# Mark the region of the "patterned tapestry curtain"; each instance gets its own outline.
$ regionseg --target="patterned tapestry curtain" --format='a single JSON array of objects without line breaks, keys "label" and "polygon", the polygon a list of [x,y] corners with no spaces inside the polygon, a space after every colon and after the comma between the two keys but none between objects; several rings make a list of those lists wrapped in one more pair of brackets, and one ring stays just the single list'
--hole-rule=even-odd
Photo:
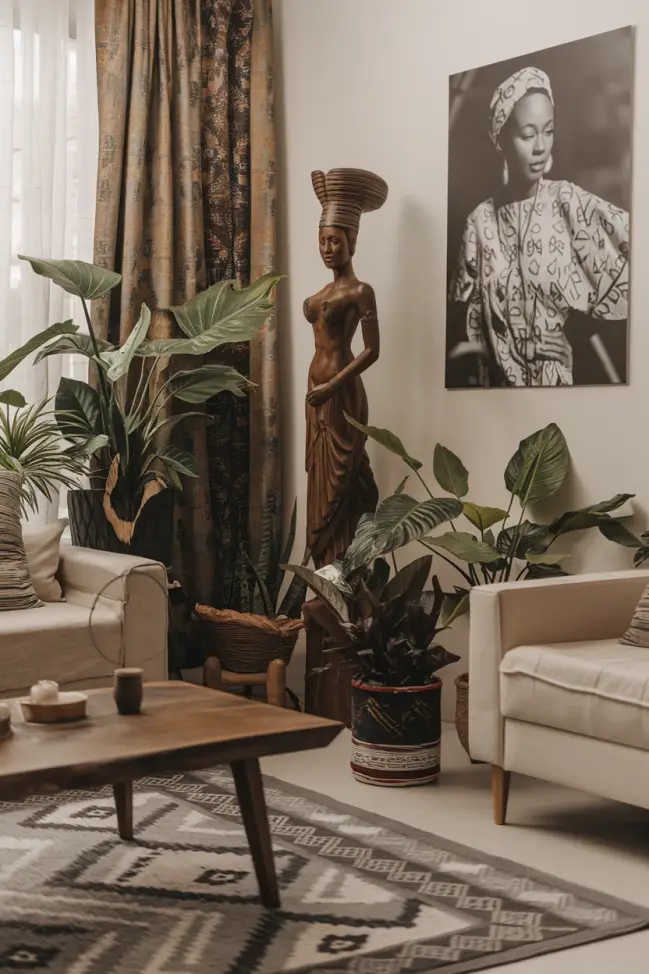
[{"label": "patterned tapestry curtain", "polygon": [[[243,284],[275,267],[274,159],[271,0],[95,0],[100,126],[99,167],[94,261],[123,273],[122,287],[94,310],[99,333],[123,341],[134,327],[142,300],[156,310],[180,303],[219,280],[236,278]],[[279,508],[279,462],[277,436],[275,325],[270,321],[251,351],[247,345],[228,345],[219,359],[233,364],[260,385],[252,411],[250,401],[223,394],[206,405],[214,422],[190,421],[180,427],[185,447],[196,456],[200,478],[186,479],[177,517],[179,572],[192,599],[220,604],[229,599],[235,580],[235,566],[241,541],[255,547],[261,528],[261,512],[270,497],[274,515]],[[159,336],[168,326],[169,316],[154,315]],[[255,469],[255,488],[251,491],[251,463]]]}]

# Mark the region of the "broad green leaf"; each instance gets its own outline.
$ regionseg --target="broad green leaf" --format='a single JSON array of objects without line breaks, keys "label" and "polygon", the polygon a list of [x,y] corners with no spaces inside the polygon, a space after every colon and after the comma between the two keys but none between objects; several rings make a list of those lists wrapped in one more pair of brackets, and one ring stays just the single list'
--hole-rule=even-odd
[{"label": "broad green leaf", "polygon": [[109,445],[109,437],[105,434],[100,434],[90,438],[83,446],[84,452],[89,456],[94,456],[102,449]]},{"label": "broad green leaf", "polygon": [[644,564],[649,560],[649,546],[644,545],[638,548],[634,556],[634,566],[639,567]]},{"label": "broad green leaf", "polygon": [[471,564],[478,563],[487,564],[500,560],[503,555],[497,549],[465,532],[450,532],[439,536],[431,535],[424,539],[429,545],[443,549],[461,560]]},{"label": "broad green leaf", "polygon": [[81,260],[51,260],[18,255],[20,259],[28,261],[36,273],[51,280],[67,292],[84,299],[91,300],[101,297],[117,286],[121,280],[121,275],[115,272]]},{"label": "broad green leaf", "polygon": [[464,497],[468,492],[468,472],[459,458],[445,447],[438,443],[435,447],[433,461],[433,470],[435,478],[442,489],[458,498]]},{"label": "broad green leaf", "polygon": [[355,535],[343,559],[343,573],[347,577],[364,567],[368,569],[376,557],[375,546],[375,515],[369,513],[361,516],[356,529]]},{"label": "broad green leaf", "polygon": [[[35,358],[35,364],[50,356],[61,354],[79,354],[96,361],[93,344],[90,336],[84,333],[78,333],[73,335],[66,335],[48,345],[40,350]],[[100,352],[116,351],[110,343],[96,338],[98,348]]]},{"label": "broad green leaf", "polygon": [[222,392],[228,391],[239,397],[244,396],[246,391],[255,387],[253,383],[231,366],[217,364],[203,366],[194,370],[177,372],[170,381],[169,387],[172,395],[184,402],[191,403],[201,403]]},{"label": "broad green leaf", "polygon": [[178,424],[192,417],[199,417],[204,420],[210,422],[214,419],[204,412],[194,411],[189,411],[183,413],[174,415],[165,419],[158,423],[147,432],[146,441],[148,443],[152,437],[157,436],[163,429],[170,431]]},{"label": "broad green leaf", "polygon": [[514,525],[500,532],[495,545],[502,554],[509,555],[513,549],[515,557],[519,559],[524,559],[528,551],[538,553],[543,551],[553,539],[553,535],[549,534],[547,526],[535,524],[526,519],[519,525]]},{"label": "broad green leaf", "polygon": [[425,536],[437,526],[458,516],[462,510],[462,502],[449,498],[435,498],[420,502],[405,494],[390,496],[380,504],[376,512],[374,526],[376,536],[377,554],[385,554],[398,549]]},{"label": "broad green leaf", "polygon": [[180,449],[174,445],[170,444],[157,452],[157,456],[163,463],[166,467],[176,471],[185,476],[198,477],[198,470],[195,459],[192,454]]},{"label": "broad green leaf", "polygon": [[0,393],[0,404],[22,409],[26,404],[26,400],[22,394],[15,390],[7,390]]},{"label": "broad green leaf", "polygon": [[76,333],[78,328],[71,319],[64,322],[53,324],[43,331],[36,334],[25,343],[0,362],[0,381],[4,380],[23,360],[47,342],[61,335],[68,335]]},{"label": "broad green leaf", "polygon": [[472,524],[480,530],[484,532],[496,524],[502,522],[508,517],[508,512],[502,509],[485,506],[482,506],[469,502],[464,503],[463,513]]},{"label": "broad green leaf", "polygon": [[340,561],[324,566],[316,571],[318,576],[329,581],[342,593],[348,595],[352,595],[352,589],[345,578]]},{"label": "broad green leaf", "polygon": [[618,509],[635,495],[630,494],[619,494],[607,500],[573,511],[566,512],[550,524],[548,531],[552,534],[559,535],[578,530],[585,530],[599,526],[602,521],[607,519],[607,513]]},{"label": "broad green leaf", "polygon": [[551,424],[521,441],[517,451],[508,463],[505,473],[505,483],[508,490],[519,498],[523,508],[529,504],[545,500],[554,495],[564,483],[570,464],[570,455],[564,435],[556,424]]},{"label": "broad green leaf", "polygon": [[347,604],[343,595],[332,582],[318,574],[310,568],[290,564],[280,566],[305,582],[309,588],[328,605],[340,622],[349,623],[349,614]]},{"label": "broad green leaf", "polygon": [[525,556],[526,560],[531,564],[549,566],[558,565],[569,556],[567,553],[552,553],[548,552],[544,553],[534,553],[528,552]]},{"label": "broad green leaf", "polygon": [[127,374],[137,350],[146,337],[151,322],[151,311],[144,302],[141,307],[139,318],[135,326],[129,335],[126,341],[118,350],[107,372],[108,379],[112,382],[116,382],[123,376]]},{"label": "broad green leaf", "polygon": [[91,438],[100,432],[100,404],[98,392],[84,382],[64,377],[60,381],[55,400],[55,412],[58,426],[63,436],[67,438],[74,438],[83,435]]},{"label": "broad green leaf", "polygon": [[403,493],[409,479],[409,476],[406,476],[394,491],[395,495],[399,495]]},{"label": "broad green leaf", "polygon": [[376,442],[393,454],[399,457],[413,470],[418,470],[422,468],[422,463],[410,456],[399,437],[386,429],[369,426],[362,424],[346,413],[345,417],[348,423],[363,433],[370,439]]},{"label": "broad green leaf", "polygon": [[140,347],[138,354],[149,356],[172,355],[205,355],[225,343],[242,342],[251,340],[273,311],[275,306],[270,297],[271,291],[282,277],[270,274],[262,277],[245,288],[235,287],[232,281],[219,282],[189,301],[184,306],[171,308],[181,330],[189,337],[182,339],[173,339],[146,341]]},{"label": "broad green leaf", "polygon": [[625,547],[636,549],[640,548],[642,545],[641,541],[618,519],[607,518],[598,525],[601,534],[609,540]]},{"label": "broad green leaf", "polygon": [[426,555],[416,559],[405,566],[389,581],[382,594],[381,601],[386,602],[399,597],[403,597],[410,601],[417,602],[421,597],[431,572],[433,555]]},{"label": "broad green leaf", "polygon": [[569,573],[564,570],[559,564],[528,564],[524,577],[531,580],[536,579],[540,579],[562,577],[566,577]]},{"label": "broad green leaf", "polygon": [[440,623],[445,627],[449,627],[455,620],[469,611],[469,590],[457,592],[452,595],[447,594],[444,600],[440,617]]}]

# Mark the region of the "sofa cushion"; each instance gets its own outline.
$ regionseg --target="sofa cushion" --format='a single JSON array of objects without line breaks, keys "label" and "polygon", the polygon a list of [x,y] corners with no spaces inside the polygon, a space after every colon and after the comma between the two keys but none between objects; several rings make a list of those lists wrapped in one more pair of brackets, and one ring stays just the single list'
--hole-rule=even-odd
[{"label": "sofa cushion", "polygon": [[92,636],[89,629],[90,607],[70,602],[47,603],[36,611],[8,611],[0,614],[0,696],[11,696],[23,692],[39,679],[49,679],[71,688],[97,678],[105,678],[105,685],[111,684],[113,671],[120,657],[122,604],[117,601],[102,600],[92,612]]},{"label": "sofa cushion", "polygon": [[37,595],[43,602],[58,602],[63,600],[62,588],[56,576],[59,567],[61,538],[68,521],[64,519],[59,519],[49,524],[35,526],[27,525],[23,526],[23,538],[29,574]]},{"label": "sofa cushion", "polygon": [[640,599],[636,607],[631,621],[627,630],[620,640],[621,645],[626,645],[640,647],[649,648],[649,584],[644,590]]},{"label": "sofa cushion", "polygon": [[577,734],[649,750],[649,649],[625,647],[615,640],[517,647],[503,657],[500,669],[501,709],[505,717],[556,728]]},{"label": "sofa cushion", "polygon": [[42,603],[36,594],[29,575],[23,541],[21,523],[21,474],[13,471],[0,470],[0,611],[25,610],[40,607]]}]

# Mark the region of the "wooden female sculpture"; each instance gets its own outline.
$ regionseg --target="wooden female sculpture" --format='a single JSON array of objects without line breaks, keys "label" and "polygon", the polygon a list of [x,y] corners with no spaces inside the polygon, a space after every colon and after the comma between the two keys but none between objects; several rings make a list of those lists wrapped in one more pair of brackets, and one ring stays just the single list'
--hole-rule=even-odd
[{"label": "wooden female sculpture", "polygon": [[[313,188],[323,208],[319,228],[319,247],[323,263],[333,271],[334,281],[304,302],[304,314],[315,330],[315,354],[310,367],[306,400],[306,468],[308,476],[307,509],[307,547],[317,569],[340,558],[350,544],[361,515],[376,510],[378,493],[365,448],[365,436],[345,420],[346,413],[365,425],[368,417],[367,399],[360,375],[379,357],[379,330],[373,289],[356,278],[352,264],[361,214],[378,208],[386,201],[388,189],[386,183],[373,173],[355,169],[335,169],[325,174],[319,171],[312,173]],[[350,346],[360,320],[365,349],[355,358]]]}]

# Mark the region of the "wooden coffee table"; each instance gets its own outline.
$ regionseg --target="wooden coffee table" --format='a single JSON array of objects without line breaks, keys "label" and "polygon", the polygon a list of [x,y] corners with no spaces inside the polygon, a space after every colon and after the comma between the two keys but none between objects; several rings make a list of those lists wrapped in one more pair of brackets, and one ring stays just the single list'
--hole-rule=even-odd
[{"label": "wooden coffee table", "polygon": [[0,800],[20,800],[34,793],[51,794],[70,789],[86,789],[113,784],[119,833],[122,839],[133,840],[133,781],[149,774],[205,769],[223,763],[231,764],[239,804],[263,903],[271,909],[280,903],[259,761],[259,757],[327,746],[340,732],[342,725],[319,717],[299,713],[181,682],[146,684],[141,715],[121,716],[117,713],[110,689],[88,690],[88,718],[73,724],[44,725],[24,723],[18,700],[2,700],[11,706],[14,735],[0,743]]}]

